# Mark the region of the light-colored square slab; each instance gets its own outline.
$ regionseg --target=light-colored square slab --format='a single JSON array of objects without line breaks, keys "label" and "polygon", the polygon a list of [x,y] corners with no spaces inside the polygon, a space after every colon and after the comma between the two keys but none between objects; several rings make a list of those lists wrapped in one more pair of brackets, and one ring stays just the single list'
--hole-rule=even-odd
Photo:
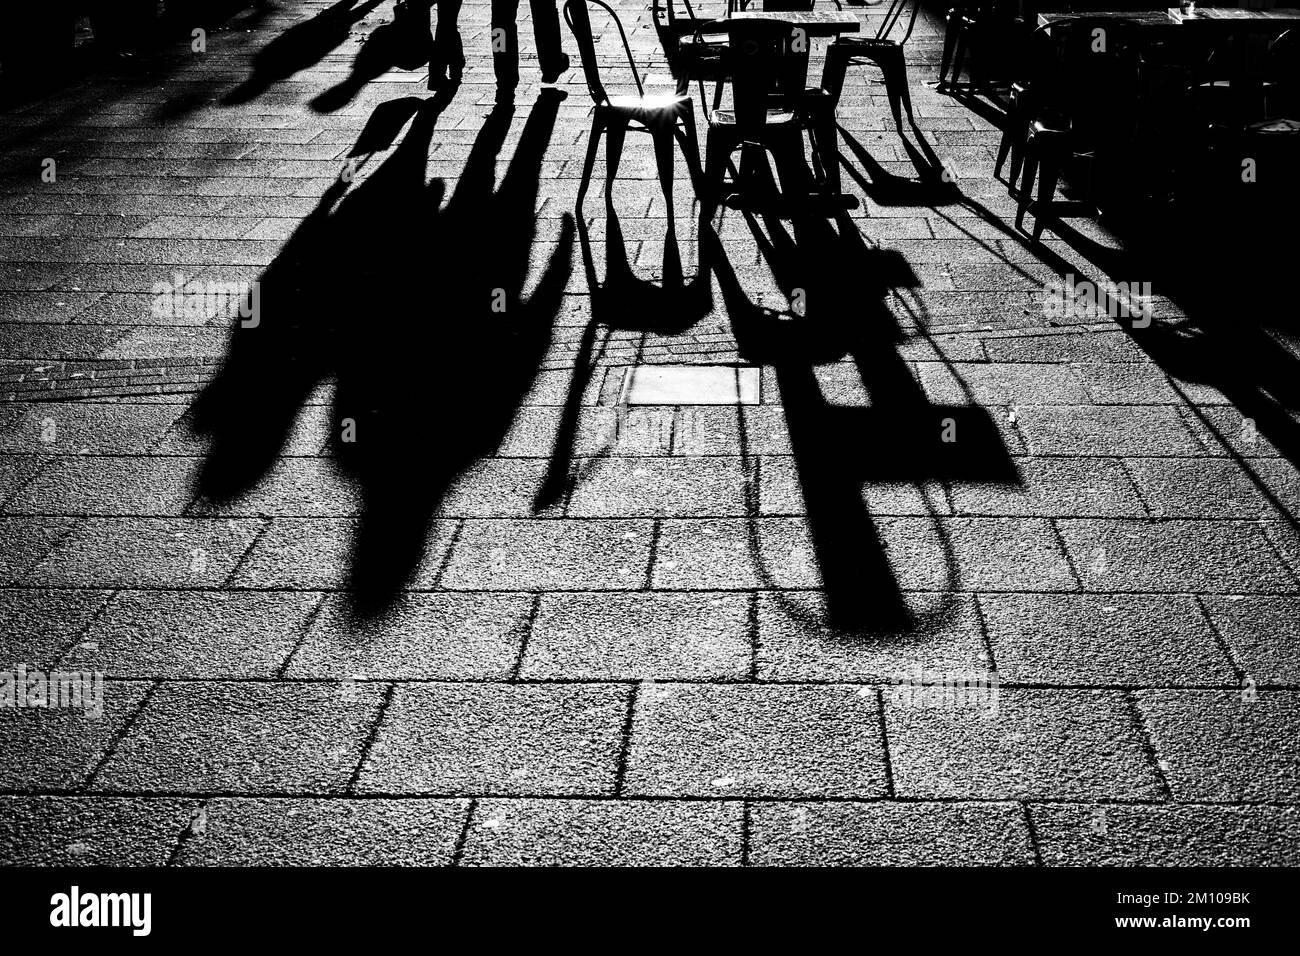
[{"label": "light-colored square slab", "polygon": [[753,405],[759,403],[760,374],[758,367],[692,365],[688,366],[645,365],[626,368],[619,396],[619,403],[629,405]]}]

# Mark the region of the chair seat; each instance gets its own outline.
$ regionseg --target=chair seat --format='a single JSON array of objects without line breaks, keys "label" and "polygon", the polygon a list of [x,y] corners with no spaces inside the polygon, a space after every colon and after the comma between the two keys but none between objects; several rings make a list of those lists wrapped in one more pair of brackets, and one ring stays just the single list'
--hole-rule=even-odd
[{"label": "chair seat", "polygon": [[[793,111],[774,109],[768,109],[766,121],[767,126],[794,123],[796,115]],[[715,110],[712,114],[712,123],[718,125],[736,125],[736,120],[734,110]]]},{"label": "chair seat", "polygon": [[634,94],[619,94],[607,96],[602,108],[613,110],[643,122],[651,118],[668,119],[676,116],[690,106],[691,100],[688,94],[672,92],[671,93],[638,95]]},{"label": "chair seat", "polygon": [[1295,135],[1300,134],[1300,121],[1284,118],[1277,118],[1250,124],[1245,130],[1246,134],[1273,136],[1278,135]]}]

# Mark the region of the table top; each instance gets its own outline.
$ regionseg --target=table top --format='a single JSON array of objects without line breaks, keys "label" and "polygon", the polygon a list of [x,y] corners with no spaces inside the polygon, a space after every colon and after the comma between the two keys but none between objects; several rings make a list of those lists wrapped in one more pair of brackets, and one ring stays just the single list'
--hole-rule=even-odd
[{"label": "table top", "polygon": [[861,31],[861,20],[851,13],[838,11],[744,11],[731,13],[729,19],[775,20],[786,21],[805,30],[809,36],[832,36],[841,33],[852,33]]},{"label": "table top", "polygon": [[1195,15],[1186,18],[1177,7],[1161,10],[1137,11],[1050,12],[1038,14],[1038,26],[1049,27],[1054,24],[1080,18],[1109,18],[1129,20],[1139,27],[1174,27],[1207,23],[1248,25],[1253,23],[1270,26],[1300,25],[1300,9],[1290,8],[1278,8],[1270,10],[1256,10],[1237,8],[1198,8]]}]

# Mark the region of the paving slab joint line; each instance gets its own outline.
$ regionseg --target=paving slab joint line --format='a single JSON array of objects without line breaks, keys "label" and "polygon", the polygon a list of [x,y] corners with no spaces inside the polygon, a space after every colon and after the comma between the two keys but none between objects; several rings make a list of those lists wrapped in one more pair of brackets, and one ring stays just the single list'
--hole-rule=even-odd
[{"label": "paving slab joint line", "polygon": [[632,740],[634,720],[641,682],[632,682],[628,698],[628,703],[621,734],[621,740],[616,770],[614,796],[621,797],[623,793]]},{"label": "paving slab joint line", "polygon": [[354,795],[358,783],[372,748],[377,737],[397,688],[397,682],[389,682],[368,733],[357,762],[349,779],[345,792],[349,795]]},{"label": "paving slab joint line", "polygon": [[330,596],[330,592],[322,592],[316,602],[303,619],[299,629],[299,633],[288,655],[277,669],[275,677],[276,680],[284,680],[294,658],[304,645],[316,620]]},{"label": "paving slab joint line", "polygon": [[532,597],[528,618],[523,627],[518,655],[512,668],[508,679],[510,683],[518,683],[522,669],[524,665],[529,644],[540,608],[542,597],[542,592],[537,592]]},{"label": "paving slab joint line", "polygon": [[1142,712],[1134,690],[1121,690],[1128,707],[1131,719],[1141,737],[1144,752],[1158,780],[1162,798],[1166,802],[1173,802],[1173,793],[1164,771],[1154,737]]},{"label": "paving slab joint line", "polygon": [[741,865],[747,867],[751,865],[752,820],[750,801],[746,798],[742,803],[741,853]]},{"label": "paving slab joint line", "polygon": [[877,687],[875,691],[875,696],[878,712],[879,731],[881,736],[881,740],[887,791],[888,799],[894,799],[896,795],[896,790],[888,735],[883,693],[883,688]]},{"label": "paving slab joint line", "polygon": [[1247,675],[1246,671],[1218,626],[1215,623],[1204,600],[1204,595],[1194,593],[1192,597],[1206,626],[1213,635],[1221,650],[1233,669],[1239,683],[1244,686]]},{"label": "paving slab joint line", "polygon": [[[225,591],[231,588],[239,573],[254,551],[257,546],[270,529],[272,523],[270,518],[261,517],[252,519],[260,522],[261,526],[254,535],[246,549],[242,552],[217,590]],[[186,517],[183,513],[182,518]]]},{"label": "paving slab joint line", "polygon": [[108,607],[117,597],[123,589],[115,588],[109,590],[108,594],[81,627],[77,628],[69,640],[61,649],[53,660],[53,667],[60,667],[66,658],[78,645],[89,631],[104,615]]},{"label": "paving slab joint line", "polygon": [[1040,845],[1040,841],[1028,801],[1018,801],[1024,818],[1030,839],[1030,844],[1034,857],[1035,866],[1044,866]]},{"label": "paving slab joint line", "polygon": [[165,865],[168,868],[177,866],[179,857],[185,845],[197,835],[194,825],[196,820],[205,819],[208,807],[211,803],[211,798],[204,798],[192,813],[190,819],[182,829]]},{"label": "paving slab joint line", "polygon": [[82,793],[89,792],[99,775],[114,755],[119,745],[130,733],[141,719],[144,711],[163,682],[159,680],[153,680],[133,712],[111,740],[93,769],[82,784],[75,788],[73,792]]},{"label": "paving slab joint line", "polygon": [[466,518],[457,518],[445,552],[433,577],[429,590],[434,591],[441,589],[441,582],[452,559],[466,521]]},{"label": "paving slab joint line", "polygon": [[997,665],[996,657],[989,632],[988,624],[982,602],[983,595],[976,593],[973,597],[973,602],[976,619],[980,633],[983,646],[988,657],[989,665],[989,672],[996,677]]},{"label": "paving slab joint line", "polygon": [[1063,556],[1070,571],[1075,586],[1074,590],[1076,593],[1085,590],[1085,585],[1072,556],[1059,526],[1057,518],[1048,518],[1048,522],[1059,550]]},{"label": "paving slab joint line", "polygon": [[1145,517],[1149,520],[1154,520],[1160,517],[1143,492],[1141,482],[1138,481],[1131,464],[1131,459],[1124,457],[1114,459],[1118,464],[1119,469],[1124,473],[1136,498],[1142,506]]},{"label": "paving slab joint line", "polygon": [[473,821],[478,809],[478,797],[470,799],[466,815],[456,841],[449,865],[453,867],[461,867],[466,845]]}]

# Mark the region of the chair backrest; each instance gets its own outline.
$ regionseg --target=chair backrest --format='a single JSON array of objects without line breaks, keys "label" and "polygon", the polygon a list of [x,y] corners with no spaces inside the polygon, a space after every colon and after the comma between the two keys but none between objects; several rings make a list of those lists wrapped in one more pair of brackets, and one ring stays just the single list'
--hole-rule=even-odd
[{"label": "chair backrest", "polygon": [[1086,135],[1116,130],[1136,117],[1141,62],[1134,22],[1120,18],[1083,16],[1051,24],[1050,46],[1041,46],[1036,82],[1043,93],[1042,101],[1064,110],[1078,130]]},{"label": "chair backrest", "polygon": [[603,0],[566,0],[564,7],[564,16],[576,40],[588,88],[593,100],[600,106],[609,100],[600,76],[598,59],[595,47],[595,36],[591,23],[588,7],[594,5],[604,9],[617,27],[632,75],[639,95],[643,95],[643,86],[622,24],[614,10]]},{"label": "chair backrest", "polygon": [[782,97],[791,93],[779,89],[779,78],[788,74],[788,59],[792,54],[794,27],[790,21],[761,19],[736,19],[726,21],[729,38],[729,62],[732,79],[732,94],[736,125],[743,137],[765,125],[769,108],[783,106]]},{"label": "chair backrest", "polygon": [[[891,34],[904,15],[909,0],[892,0],[877,30],[876,35],[876,40],[892,39]],[[913,31],[920,7],[920,0],[911,0],[911,12],[907,20],[904,34],[896,40],[900,45],[906,43]]]}]

